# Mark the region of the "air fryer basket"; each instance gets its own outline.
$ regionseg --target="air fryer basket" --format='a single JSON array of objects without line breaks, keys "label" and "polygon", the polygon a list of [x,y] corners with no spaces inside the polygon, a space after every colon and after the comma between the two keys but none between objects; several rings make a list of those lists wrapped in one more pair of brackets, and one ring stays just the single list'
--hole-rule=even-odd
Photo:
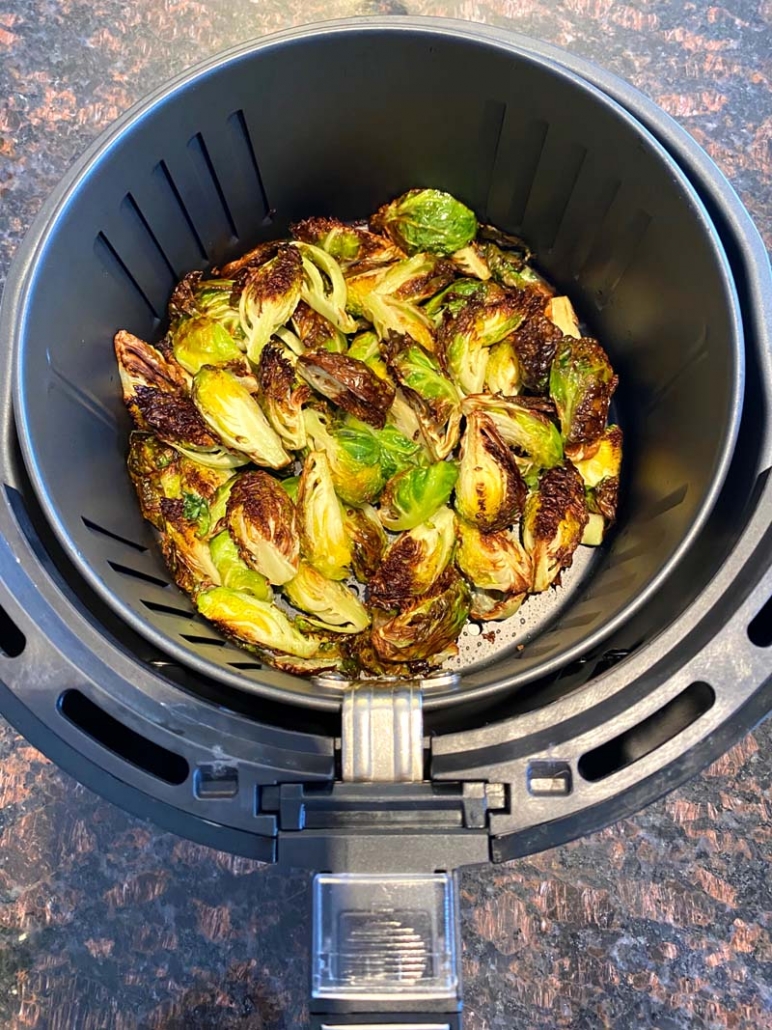
[{"label": "air fryer basket", "polygon": [[[285,233],[289,222],[318,211],[356,219],[411,185],[447,188],[495,224],[526,236],[547,275],[575,299],[580,312],[607,347],[622,380],[616,407],[627,438],[619,525],[605,547],[558,592],[530,603],[499,634],[510,647],[494,660],[479,637],[464,650],[463,689],[480,691],[521,684],[559,669],[609,634],[654,594],[699,532],[723,482],[738,427],[743,371],[742,333],[730,271],[720,241],[692,187],[646,130],[600,92],[536,58],[445,36],[428,46],[426,39],[389,33],[329,34],[233,59],[192,78],[149,108],[90,163],[37,256],[17,370],[16,408],[25,460],[44,511],[79,570],[127,622],[171,655],[209,676],[319,705],[340,702],[302,680],[258,667],[199,618],[170,582],[149,527],[143,523],[124,466],[129,423],[121,401],[110,339],[119,327],[157,340],[173,283],[187,271],[231,258],[260,240]],[[520,618],[538,615],[524,651],[510,645],[528,639]],[[463,96],[453,86],[459,67],[465,68]]]},{"label": "air fryer basket", "polygon": [[[261,859],[343,874],[316,878],[315,1027],[434,1026],[458,1030],[460,1001],[454,966],[452,870],[470,862],[501,861],[561,843],[636,810],[716,758],[772,705],[772,486],[767,475],[772,459],[772,278],[763,244],[731,188],[692,140],[632,87],[554,48],[477,26],[423,19],[357,20],[295,31],[238,48],[159,91],[101,138],[49,199],[17,256],[0,311],[0,345],[14,364],[14,412],[10,376],[0,380],[0,709],[28,738],[77,778],[129,810],[206,844]],[[227,258],[311,211],[360,216],[389,194],[421,182],[446,187],[503,226],[522,231],[610,351],[623,379],[617,411],[629,441],[620,523],[614,537],[574,576],[523,652],[469,665],[460,691],[426,696],[426,737],[412,730],[413,782],[374,784],[346,777],[351,694],[330,691],[259,668],[234,669],[246,656],[219,644],[167,580],[124,474],[127,429],[108,340],[119,325],[156,338],[169,289],[181,272]],[[377,947],[357,956],[369,963],[406,935],[438,973],[423,996],[376,998],[326,975],[342,957],[327,929],[362,915]],[[398,927],[394,908],[413,898],[417,910]]]}]

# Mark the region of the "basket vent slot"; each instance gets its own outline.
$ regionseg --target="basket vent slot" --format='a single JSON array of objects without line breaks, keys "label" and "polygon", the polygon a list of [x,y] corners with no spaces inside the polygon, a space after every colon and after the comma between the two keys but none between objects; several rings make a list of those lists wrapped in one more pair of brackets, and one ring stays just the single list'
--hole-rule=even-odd
[{"label": "basket vent slot", "polygon": [[239,109],[231,114],[227,120],[232,131],[242,140],[250,161],[262,204],[262,208],[266,213],[263,224],[270,224],[272,217],[267,195],[251,137],[243,109]]},{"label": "basket vent slot", "polygon": [[146,306],[150,314],[157,320],[160,316],[152,302],[106,236],[103,232],[99,232],[94,243],[94,249],[98,258],[116,280],[122,280],[129,283],[134,289]]},{"label": "basket vent slot", "polygon": [[[201,238],[198,232],[173,178],[165,162],[162,159],[154,169],[154,176],[167,187],[178,207],[185,221],[203,260],[207,259],[207,254]],[[179,279],[179,272],[175,276]]]},{"label": "basket vent slot", "polygon": [[231,211],[227,201],[219,179],[216,173],[204,139],[201,133],[196,133],[188,142],[187,147],[202,182],[208,178],[213,186],[232,236],[238,238],[239,234]]},{"label": "basket vent slot", "polygon": [[694,682],[664,706],[635,726],[583,755],[578,761],[578,770],[582,777],[589,782],[596,782],[607,778],[648,755],[678,735],[711,709],[715,700],[713,688],[705,682]]},{"label": "basket vent slot", "polygon": [[99,525],[93,522],[85,516],[81,516],[82,521],[86,528],[97,535],[101,535],[127,546],[141,553],[147,553],[147,548],[143,545],[139,544]]},{"label": "basket vent slot", "polygon": [[26,645],[26,637],[4,609],[0,606],[0,653],[9,658],[17,658],[24,652]]},{"label": "basket vent slot", "polygon": [[185,782],[189,775],[189,765],[183,756],[169,750],[135,731],[109,714],[79,690],[71,689],[63,693],[59,700],[59,709],[68,721],[105,748],[142,770],[171,785],[179,785]]},{"label": "basket vent slot", "polygon": [[772,643],[772,598],[770,598],[761,609],[748,626],[748,636],[751,642],[758,647],[769,647]]},{"label": "basket vent slot", "polygon": [[124,565],[108,560],[107,564],[116,572],[122,575],[136,579],[159,587],[166,588],[170,585],[169,582],[158,577]]},{"label": "basket vent slot", "polygon": [[165,614],[180,617],[188,621],[196,617],[196,613],[190,609],[184,609],[165,604],[144,599],[142,599],[142,604],[151,611],[161,614]]},{"label": "basket vent slot", "polygon": [[220,647],[225,647],[227,643],[223,640],[218,638],[192,634],[179,634],[182,638],[190,643],[200,645],[206,645]]},{"label": "basket vent slot", "polygon": [[160,244],[148,221],[131,192],[125,195],[122,205],[125,211],[132,217],[136,224],[146,236],[151,247],[165,267],[173,283],[178,279],[176,272],[166,253]]}]

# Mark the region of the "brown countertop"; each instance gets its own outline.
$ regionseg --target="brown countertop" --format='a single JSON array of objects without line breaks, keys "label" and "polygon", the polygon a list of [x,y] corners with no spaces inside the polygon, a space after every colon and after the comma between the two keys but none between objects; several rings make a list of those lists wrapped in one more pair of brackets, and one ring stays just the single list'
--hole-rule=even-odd
[{"label": "brown countertop", "polygon": [[[772,1028],[772,892],[768,871],[772,853],[772,726],[765,724],[694,781],[640,814],[580,841],[507,867],[471,869],[462,876],[468,1030],[636,1028]],[[307,880],[184,841],[125,814],[64,776],[4,723],[0,726],[0,1024],[13,1030],[209,1030],[303,1030],[305,1004],[309,899]],[[719,163],[772,245],[772,4],[767,0],[731,0],[725,5],[662,0],[622,3],[605,0],[405,0],[133,0],[6,0],[0,7],[0,268],[2,274],[45,195],[91,139],[142,94],[189,64],[245,38],[326,17],[403,13],[459,17],[507,27],[565,46],[630,80],[677,118]]]}]

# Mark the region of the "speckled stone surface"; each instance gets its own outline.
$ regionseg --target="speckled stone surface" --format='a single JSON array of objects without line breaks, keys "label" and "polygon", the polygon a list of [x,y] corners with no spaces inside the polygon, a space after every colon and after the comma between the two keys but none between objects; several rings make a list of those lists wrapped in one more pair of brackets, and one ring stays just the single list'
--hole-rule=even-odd
[{"label": "speckled stone surface", "polygon": [[[639,815],[579,842],[506,867],[469,870],[463,877],[467,1030],[527,1030],[655,1027],[659,1030],[772,1028],[772,727],[768,722],[693,782]],[[0,727],[0,1025],[11,1030],[232,1030],[303,1030],[305,1019],[309,898],[307,880],[185,842],[130,817],[74,784],[3,723]],[[192,62],[246,38],[325,17],[401,13],[453,16],[512,28],[565,46],[629,79],[675,116],[710,153],[730,178],[772,246],[772,3],[768,0],[731,0],[725,5],[662,0],[622,3],[611,0],[448,0],[227,0],[0,0],[0,276],[47,192],[91,139],[133,101]]]}]

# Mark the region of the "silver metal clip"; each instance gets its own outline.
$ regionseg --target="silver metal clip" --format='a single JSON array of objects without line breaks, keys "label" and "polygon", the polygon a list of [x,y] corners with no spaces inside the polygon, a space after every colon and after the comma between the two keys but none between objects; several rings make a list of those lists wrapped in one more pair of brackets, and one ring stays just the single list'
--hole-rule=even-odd
[{"label": "silver metal clip", "polygon": [[343,782],[406,783],[420,782],[423,778],[423,721],[421,688],[418,682],[372,681],[361,686],[357,685],[344,696],[342,707],[342,778]]}]

